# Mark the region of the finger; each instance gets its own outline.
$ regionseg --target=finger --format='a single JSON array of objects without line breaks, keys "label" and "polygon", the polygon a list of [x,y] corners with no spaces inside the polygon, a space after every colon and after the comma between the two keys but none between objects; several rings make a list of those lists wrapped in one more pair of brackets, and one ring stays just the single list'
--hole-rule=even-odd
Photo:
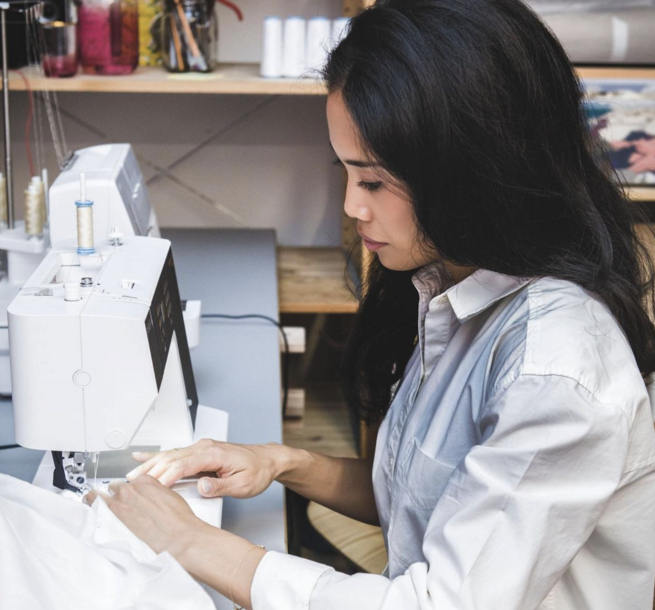
[{"label": "finger", "polygon": [[198,482],[197,486],[200,494],[204,497],[208,498],[221,497],[228,494],[226,492],[227,485],[226,484],[226,479],[211,477],[202,477]]},{"label": "finger", "polygon": [[[175,449],[162,452],[149,453],[145,453],[134,452],[133,457],[137,454],[146,456],[147,455],[152,456],[144,463],[126,474],[126,478],[130,480],[134,479],[143,474],[151,474],[151,476],[159,476],[168,466],[175,459],[188,455],[191,452],[186,448],[184,449]],[[156,469],[154,473],[152,469]]]},{"label": "finger", "polygon": [[166,458],[154,463],[152,467],[148,470],[138,474],[146,474],[156,479],[157,479],[174,465],[177,461],[170,458]]},{"label": "finger", "polygon": [[[181,479],[198,473],[208,469],[208,456],[202,455],[192,455],[188,457],[182,458],[174,462],[162,473],[157,477],[162,484],[169,487],[171,485]],[[149,473],[152,477],[155,474]]]},{"label": "finger", "polygon": [[159,453],[155,454],[144,463],[142,465],[138,466],[126,474],[126,478],[130,480],[134,479],[139,476],[143,474],[147,473],[157,464],[163,459],[163,454]]},{"label": "finger", "polygon": [[132,452],[132,457],[137,461],[141,462],[145,462],[150,459],[151,459],[157,455],[158,455],[158,452]]},{"label": "finger", "polygon": [[97,497],[102,497],[106,502],[111,499],[109,496],[97,490],[92,490],[84,496],[82,502],[90,506],[93,504]]},{"label": "finger", "polygon": [[110,483],[108,487],[108,491],[110,492],[110,495],[116,495],[116,494],[120,488],[122,486],[127,484],[127,482],[122,480],[115,480]]}]

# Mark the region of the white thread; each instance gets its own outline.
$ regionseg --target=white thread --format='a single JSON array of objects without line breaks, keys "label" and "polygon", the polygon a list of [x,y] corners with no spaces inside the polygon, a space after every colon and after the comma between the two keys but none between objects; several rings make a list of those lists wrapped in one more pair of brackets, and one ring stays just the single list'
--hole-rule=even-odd
[{"label": "white thread", "polygon": [[45,167],[42,171],[43,194],[44,208],[44,213],[45,223],[47,224],[48,220],[49,208],[49,184],[48,171]]},{"label": "white thread", "polygon": [[80,201],[85,202],[86,198],[85,173],[80,173],[79,179],[80,183]]},{"label": "white thread", "polygon": [[85,249],[94,249],[93,220],[93,208],[91,204],[86,206],[77,206],[77,224],[78,248]]},{"label": "white thread", "polygon": [[45,191],[44,184],[40,176],[32,176],[30,184],[35,186],[38,190],[39,194],[39,209],[40,223],[42,227],[45,225],[47,219],[46,215],[45,204]]},{"label": "white thread", "polygon": [[306,20],[297,16],[287,17],[284,24],[283,39],[282,74],[286,77],[300,77],[306,69],[305,57],[306,33]]},{"label": "white thread", "polygon": [[6,187],[6,180],[3,174],[0,172],[0,223],[7,225],[7,210]]},{"label": "white thread", "polygon": [[25,233],[32,236],[40,236],[43,232],[43,222],[41,214],[41,199],[39,187],[35,184],[30,184],[25,191]]},{"label": "white thread", "polygon": [[625,61],[628,53],[629,45],[629,26],[627,22],[614,16],[612,19],[613,41],[613,48],[610,61],[614,63],[620,63]]},{"label": "white thread", "polygon": [[282,63],[283,25],[281,17],[268,17],[264,20],[263,27],[262,60],[261,61],[261,76],[269,78],[277,78],[282,76]]}]

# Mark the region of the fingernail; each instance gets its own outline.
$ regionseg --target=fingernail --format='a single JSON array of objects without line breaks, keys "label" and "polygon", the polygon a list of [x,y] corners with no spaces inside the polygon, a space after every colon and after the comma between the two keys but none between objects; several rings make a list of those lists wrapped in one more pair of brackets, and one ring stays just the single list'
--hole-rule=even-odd
[{"label": "fingernail", "polygon": [[137,452],[132,452],[131,456],[139,456],[143,453],[142,452],[136,451]]},{"label": "fingernail", "polygon": [[209,493],[211,490],[211,485],[208,479],[204,478],[205,479],[201,479],[201,488],[203,493]]},{"label": "fingernail", "polygon": [[136,470],[133,470],[126,474],[126,478],[129,479],[134,478],[136,475]]}]

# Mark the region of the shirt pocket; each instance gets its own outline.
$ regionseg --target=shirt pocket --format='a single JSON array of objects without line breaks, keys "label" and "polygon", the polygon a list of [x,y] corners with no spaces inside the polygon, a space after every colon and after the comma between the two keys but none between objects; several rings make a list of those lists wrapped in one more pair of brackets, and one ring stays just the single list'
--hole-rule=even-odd
[{"label": "shirt pocket", "polygon": [[413,504],[420,509],[434,509],[456,466],[444,463],[435,458],[431,457],[422,450],[416,438],[414,439],[412,453],[409,460],[407,470],[407,493]]},{"label": "shirt pocket", "polygon": [[408,449],[408,457],[397,481],[398,491],[395,502],[393,524],[388,537],[388,546],[390,561],[390,578],[401,574],[413,563],[425,561],[423,550],[425,532],[436,505],[455,468],[429,456],[420,447],[415,438]]}]

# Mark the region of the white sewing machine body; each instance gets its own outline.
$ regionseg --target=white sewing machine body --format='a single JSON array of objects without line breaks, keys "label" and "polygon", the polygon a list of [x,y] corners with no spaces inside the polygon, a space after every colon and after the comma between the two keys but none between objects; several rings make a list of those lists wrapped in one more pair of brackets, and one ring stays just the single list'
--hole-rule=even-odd
[{"label": "white sewing machine body", "polygon": [[[74,203],[79,193],[79,179],[82,172],[87,176],[87,189],[90,199],[94,200],[94,237],[97,243],[104,243],[110,233],[117,229],[120,234],[127,236],[137,235],[159,237],[160,233],[155,213],[151,206],[142,173],[130,144],[106,144],[77,150],[67,162],[49,190],[48,226],[40,237],[26,235],[23,221],[18,221],[15,228],[0,231],[0,248],[7,251],[7,275],[0,280],[0,327],[7,327],[6,308],[43,259],[51,244],[55,245],[63,240],[76,238],[76,209]],[[0,328],[0,395],[11,395],[7,331]]]},{"label": "white sewing machine body", "polygon": [[[77,490],[86,482],[86,455],[94,452],[114,452],[135,446],[161,449],[186,446],[205,436],[226,441],[227,414],[198,405],[170,241],[136,236],[124,238],[122,245],[103,245],[91,256],[78,255],[75,240],[64,240],[51,250],[8,308],[11,365],[16,442],[25,447],[54,451],[55,487]],[[181,484],[181,493],[200,517],[215,525],[220,525],[222,501],[201,499],[193,483]],[[34,482],[52,488],[53,460],[47,454]],[[58,452],[74,454],[81,470],[57,461]],[[108,476],[102,473],[103,461],[101,453],[99,478],[107,482]],[[126,470],[113,476],[124,477]]]},{"label": "white sewing machine body", "polygon": [[50,240],[55,245],[62,240],[76,237],[76,209],[71,203],[78,199],[80,174],[85,173],[87,197],[94,202],[94,237],[97,244],[106,239],[112,229],[117,227],[124,236],[136,235],[160,237],[156,216],[149,200],[142,173],[130,144],[106,144],[77,150],[50,188],[49,197]]}]

